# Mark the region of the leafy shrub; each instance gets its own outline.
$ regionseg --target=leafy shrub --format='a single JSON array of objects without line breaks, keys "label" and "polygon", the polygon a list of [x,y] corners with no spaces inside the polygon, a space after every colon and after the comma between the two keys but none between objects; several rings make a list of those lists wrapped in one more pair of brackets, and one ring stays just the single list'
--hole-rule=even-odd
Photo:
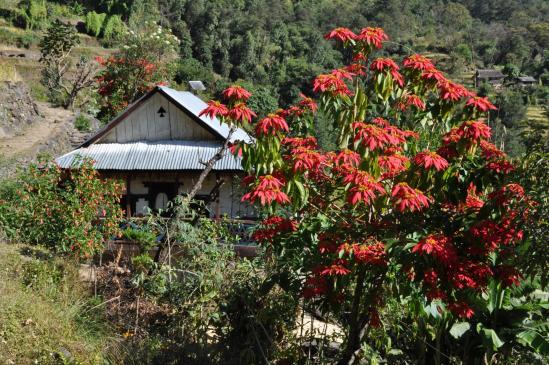
[{"label": "leafy shrub", "polygon": [[46,25],[47,21],[48,14],[45,0],[27,0],[23,2],[21,9],[21,18],[24,24],[25,28],[30,29],[39,29]]},{"label": "leafy shrub", "polygon": [[104,19],[102,30],[102,37],[107,41],[115,41],[121,39],[122,35],[126,33],[126,27],[124,23],[119,15],[110,15]]},{"label": "leafy shrub", "polygon": [[146,24],[146,28],[139,32],[129,31],[126,36],[125,43],[117,53],[105,60],[98,56],[97,60],[103,67],[98,76],[99,85],[98,94],[98,101],[102,104],[99,116],[102,121],[106,121],[110,119],[132,102],[156,85],[170,79],[173,71],[171,65],[176,55],[175,51],[178,41],[168,29],[151,24]]},{"label": "leafy shrub", "polygon": [[75,163],[81,165],[66,173],[52,163],[31,166],[20,175],[17,181],[19,185],[16,198],[11,197],[2,208],[3,212],[0,217],[4,226],[24,242],[45,245],[59,252],[73,253],[77,256],[86,257],[101,251],[105,240],[119,233],[118,223],[122,215],[119,203],[121,189],[118,182],[102,181],[90,161],[80,160]]},{"label": "leafy shrub", "polygon": [[84,114],[79,114],[76,118],[74,122],[74,125],[76,129],[82,132],[89,132],[91,129],[91,124],[90,119],[83,115]]},{"label": "leafy shrub", "polygon": [[102,27],[106,17],[106,13],[96,13],[95,11],[91,11],[86,14],[85,20],[85,24],[87,33],[96,37],[100,35]]}]

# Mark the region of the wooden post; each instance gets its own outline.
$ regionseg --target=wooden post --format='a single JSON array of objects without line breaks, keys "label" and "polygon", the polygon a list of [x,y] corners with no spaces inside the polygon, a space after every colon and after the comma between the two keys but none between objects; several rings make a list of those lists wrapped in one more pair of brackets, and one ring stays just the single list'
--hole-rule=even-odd
[{"label": "wooden post", "polygon": [[126,213],[127,219],[130,219],[131,217],[131,202],[130,183],[130,175],[127,175],[126,178]]},{"label": "wooden post", "polygon": [[220,173],[216,174],[216,186],[219,186],[217,194],[215,218],[218,220],[221,218],[220,208],[221,192],[221,187],[222,183],[223,183],[219,174]]}]

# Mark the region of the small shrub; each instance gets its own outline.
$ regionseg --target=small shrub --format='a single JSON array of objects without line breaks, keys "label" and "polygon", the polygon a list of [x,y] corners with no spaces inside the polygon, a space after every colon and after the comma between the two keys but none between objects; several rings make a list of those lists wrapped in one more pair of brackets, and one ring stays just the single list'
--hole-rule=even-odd
[{"label": "small shrub", "polygon": [[39,42],[39,38],[37,37],[35,33],[28,31],[23,34],[17,38],[17,45],[18,47],[22,47],[28,49],[33,45],[38,43]]},{"label": "small shrub", "polygon": [[22,20],[26,29],[40,29],[46,25],[47,21],[48,13],[45,0],[28,0],[23,3],[21,14]]},{"label": "small shrub", "polygon": [[117,182],[101,180],[90,160],[75,161],[75,167],[67,174],[56,165],[51,163],[32,165],[20,175],[17,181],[18,185],[17,198],[9,197],[1,207],[2,225],[19,237],[25,243],[43,244],[56,251],[75,254],[80,257],[88,257],[102,250],[105,240],[119,233],[118,223],[123,213],[119,205],[120,193],[120,186]]},{"label": "small shrub", "polygon": [[102,27],[106,17],[106,13],[97,13],[93,11],[86,14],[85,20],[86,32],[90,35],[97,37],[100,35]]},{"label": "small shrub", "polygon": [[91,131],[91,124],[90,119],[83,115],[84,114],[79,114],[76,118],[74,122],[74,125],[76,129],[82,132],[87,132]]},{"label": "small shrub", "polygon": [[120,16],[116,15],[112,15],[104,19],[102,33],[104,40],[108,41],[115,41],[120,39],[122,35],[126,32],[126,27]]}]

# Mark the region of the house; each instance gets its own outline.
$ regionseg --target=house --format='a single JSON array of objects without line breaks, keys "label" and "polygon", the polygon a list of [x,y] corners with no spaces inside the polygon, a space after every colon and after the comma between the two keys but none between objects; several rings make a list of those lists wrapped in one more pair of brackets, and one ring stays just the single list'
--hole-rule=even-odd
[{"label": "house", "polygon": [[[179,91],[159,85],[135,102],[76,149],[56,159],[57,164],[62,168],[67,169],[72,168],[77,156],[88,157],[95,161],[94,165],[102,177],[121,179],[125,181],[122,203],[128,216],[137,216],[146,214],[149,209],[156,210],[166,208],[167,203],[177,195],[190,191],[204,167],[203,162],[207,161],[220,150],[229,133],[229,126],[220,124],[219,120],[199,115],[206,106],[205,102],[191,92]],[[228,153],[216,163],[195,198],[204,201],[209,217],[217,217],[226,215],[232,218],[249,218],[253,216],[253,210],[250,205],[241,202],[242,190],[239,183],[243,172],[240,158]],[[231,138],[231,143],[240,140],[249,142],[252,138],[243,130],[238,128]]]},{"label": "house", "polygon": [[535,85],[537,81],[536,80],[536,79],[530,76],[518,76],[516,82],[517,80],[517,84],[524,87],[531,86]]},{"label": "house", "polygon": [[502,86],[504,82],[505,76],[501,71],[494,69],[480,69],[475,72],[475,77],[474,79],[475,83],[475,87],[479,87],[481,84],[486,83],[490,84],[496,88]]}]

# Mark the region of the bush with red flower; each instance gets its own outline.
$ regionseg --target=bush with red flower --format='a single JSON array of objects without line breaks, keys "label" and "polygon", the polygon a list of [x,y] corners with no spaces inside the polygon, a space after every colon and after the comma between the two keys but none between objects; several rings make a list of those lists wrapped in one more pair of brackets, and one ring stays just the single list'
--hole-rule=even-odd
[{"label": "bush with red flower", "polygon": [[[244,166],[250,175],[245,181],[250,190],[242,199],[262,207],[267,217],[256,237],[261,245],[267,246],[277,269],[288,282],[284,285],[334,318],[346,318],[340,322],[345,328],[346,340],[340,355],[341,364],[353,363],[361,343],[370,329],[384,323],[380,311],[388,298],[402,295],[394,292],[391,283],[399,282],[407,287],[407,291],[457,318],[469,319],[475,317],[475,306],[492,282],[516,286],[521,273],[513,269],[522,237],[521,225],[531,201],[511,180],[512,165],[503,152],[490,143],[490,128],[484,119],[493,106],[487,99],[477,97],[463,86],[449,80],[427,57],[415,55],[405,58],[401,65],[394,59],[372,57],[388,37],[378,28],[366,28],[357,33],[340,27],[326,35],[354,54],[349,65],[317,77],[312,85],[319,105],[307,98],[307,106],[301,103],[252,123],[256,138],[252,144],[239,144]],[[323,151],[316,143],[313,119],[316,113],[322,113],[337,133],[337,150]],[[213,113],[220,105],[211,103],[205,113]]]},{"label": "bush with red flower", "polygon": [[75,161],[75,169],[62,170],[56,164],[49,162],[31,165],[21,173],[17,180],[19,187],[15,197],[9,202],[0,202],[3,209],[0,209],[0,227],[4,225],[2,213],[8,213],[16,218],[10,222],[12,238],[24,243],[45,245],[57,252],[74,255],[78,258],[90,258],[104,250],[106,241],[121,234],[119,227],[123,214],[119,203],[123,186],[120,182],[102,179],[93,167],[93,161],[85,159]]},{"label": "bush with red flower", "polygon": [[141,96],[165,80],[170,80],[174,69],[170,64],[175,60],[177,46],[180,41],[165,28],[151,24],[139,32],[129,31],[125,36],[126,43],[115,53],[106,59],[99,57],[95,58],[103,68],[96,78],[97,82],[100,108],[100,120],[107,122]]}]

